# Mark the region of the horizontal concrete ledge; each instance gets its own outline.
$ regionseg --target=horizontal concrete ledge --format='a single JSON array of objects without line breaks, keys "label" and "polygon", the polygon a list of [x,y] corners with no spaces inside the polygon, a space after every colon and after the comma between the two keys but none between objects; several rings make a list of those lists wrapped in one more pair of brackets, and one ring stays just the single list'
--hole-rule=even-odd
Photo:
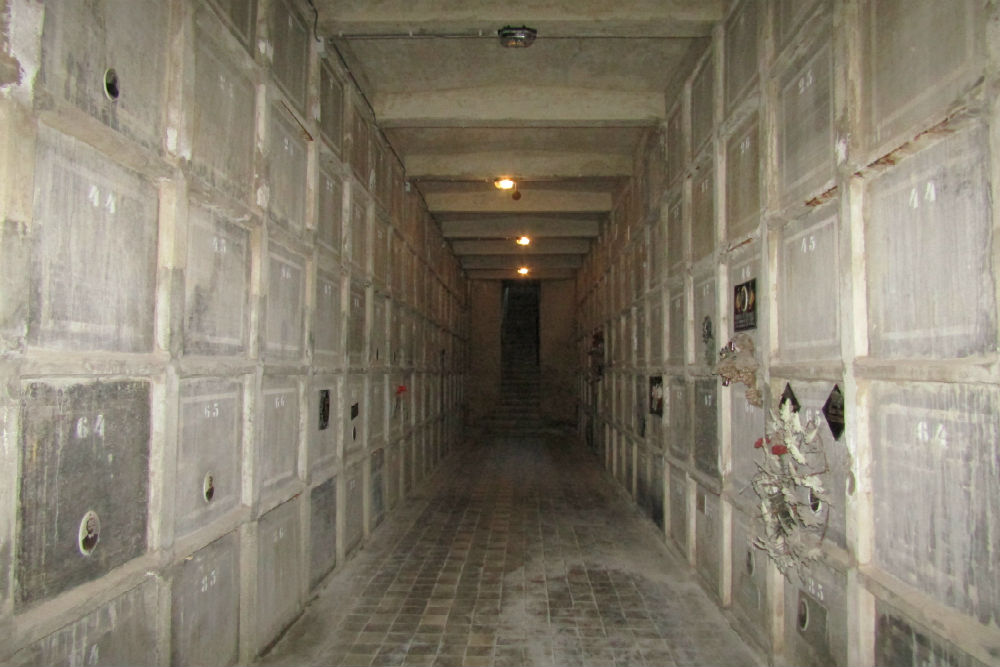
[{"label": "horizontal concrete ledge", "polygon": [[576,269],[582,265],[582,255],[536,255],[529,257],[519,257],[515,255],[471,255],[460,258],[464,270],[476,269],[502,269],[511,268],[516,269],[524,265],[531,269],[552,268],[559,268]]},{"label": "horizontal concrete ledge", "polygon": [[472,87],[455,90],[437,90],[377,95],[373,103],[380,127],[451,125],[460,127],[513,121],[520,125],[535,123],[559,125],[575,122],[622,125],[630,123],[649,124],[665,117],[665,97],[662,91],[597,90],[580,88],[535,87],[518,85],[520,78],[517,83],[501,86]]},{"label": "horizontal concrete ledge", "polygon": [[632,156],[603,152],[547,152],[535,154],[517,150],[499,151],[469,153],[451,152],[412,154],[405,158],[407,177],[411,180],[430,179],[453,180],[479,180],[485,174],[503,174],[511,172],[511,165],[516,165],[516,176],[522,180],[562,178],[605,177],[629,177],[632,172]]},{"label": "horizontal concrete ledge", "polygon": [[604,129],[619,128],[638,129],[656,127],[665,120],[660,116],[647,118],[619,119],[594,118],[590,119],[559,119],[549,120],[538,118],[522,118],[517,116],[510,118],[484,118],[480,120],[468,119],[458,123],[453,118],[423,118],[399,119],[390,123],[378,119],[378,126],[388,134],[396,130],[416,129],[421,130],[471,129],[510,129],[523,130],[527,128],[534,130],[545,130],[556,126],[562,129]]},{"label": "horizontal concrete ledge", "polygon": [[526,276],[522,276],[511,270],[487,269],[474,269],[466,272],[468,280],[513,280],[517,279],[530,280],[563,279],[573,279],[576,275],[576,271],[572,269],[540,269],[532,271]]},{"label": "horizontal concrete ledge", "polygon": [[457,256],[472,255],[499,255],[506,254],[520,256],[546,254],[571,254],[582,255],[587,253],[590,248],[590,241],[583,239],[557,238],[547,238],[533,239],[530,245],[522,246],[515,243],[512,239],[496,240],[456,240],[452,242],[452,250]]},{"label": "horizontal concrete ledge", "polygon": [[527,235],[533,238],[553,238],[557,237],[568,238],[597,238],[599,229],[598,221],[591,219],[573,219],[536,217],[526,216],[522,218],[515,216],[497,217],[486,216],[479,218],[444,220],[440,222],[442,234],[447,239],[487,239],[508,238]]},{"label": "horizontal concrete ledge", "polygon": [[424,196],[430,213],[518,213],[522,214],[543,213],[609,213],[612,205],[612,194],[608,192],[557,190],[533,190],[521,190],[521,199],[515,200],[509,195],[499,191],[430,193]]}]

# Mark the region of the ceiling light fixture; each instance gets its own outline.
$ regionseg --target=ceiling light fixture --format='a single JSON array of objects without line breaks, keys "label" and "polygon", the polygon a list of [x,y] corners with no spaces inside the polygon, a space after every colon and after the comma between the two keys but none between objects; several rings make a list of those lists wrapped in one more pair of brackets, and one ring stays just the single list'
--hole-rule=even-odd
[{"label": "ceiling light fixture", "polygon": [[497,189],[504,190],[510,190],[516,188],[516,182],[512,179],[508,177],[501,177],[494,180],[494,185]]},{"label": "ceiling light fixture", "polygon": [[523,276],[525,276],[529,274],[529,268],[527,267],[522,267],[518,268],[517,273]]},{"label": "ceiling light fixture", "polygon": [[530,245],[531,241],[530,237],[524,236],[520,236],[516,241],[517,245],[526,246]]},{"label": "ceiling light fixture", "polygon": [[497,31],[501,46],[508,48],[527,48],[534,42],[538,32],[535,29],[524,26],[519,27],[505,26]]}]

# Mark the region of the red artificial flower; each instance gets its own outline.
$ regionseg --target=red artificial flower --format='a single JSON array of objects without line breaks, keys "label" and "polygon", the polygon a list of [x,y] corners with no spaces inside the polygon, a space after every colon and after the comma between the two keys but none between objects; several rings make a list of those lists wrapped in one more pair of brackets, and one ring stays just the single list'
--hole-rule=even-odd
[{"label": "red artificial flower", "polygon": [[398,385],[396,390],[396,394],[397,396],[402,394],[406,392],[408,388],[404,385]]},{"label": "red artificial flower", "polygon": [[762,437],[756,440],[754,444],[754,448],[762,448],[764,442],[764,438]]},{"label": "red artificial flower", "polygon": [[787,453],[789,449],[784,445],[778,444],[773,446],[772,446],[771,450],[772,454],[777,455],[783,455]]}]

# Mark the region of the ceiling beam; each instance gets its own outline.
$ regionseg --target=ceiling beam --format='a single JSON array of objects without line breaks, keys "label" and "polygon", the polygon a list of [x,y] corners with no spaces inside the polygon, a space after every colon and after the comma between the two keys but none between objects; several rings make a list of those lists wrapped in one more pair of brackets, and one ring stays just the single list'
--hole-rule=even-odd
[{"label": "ceiling beam", "polygon": [[[473,180],[482,178],[483,174],[511,174],[523,180],[550,178],[615,177],[626,177],[632,174],[632,156],[603,152],[576,153],[570,152],[540,151],[536,153],[515,150],[460,153],[452,152],[408,154],[405,159],[405,169],[409,179]],[[512,174],[512,165],[516,167],[516,174]]]},{"label": "ceiling beam", "polygon": [[440,226],[444,237],[448,239],[509,238],[526,235],[536,239],[546,237],[579,237],[596,238],[599,232],[599,222],[591,219],[555,219],[511,216],[495,218],[487,217],[476,219],[453,219],[440,221]]},{"label": "ceiling beam", "polygon": [[379,124],[382,128],[453,126],[462,127],[515,125],[520,126],[605,126],[652,125],[665,117],[666,107],[663,91],[633,91],[526,85],[519,77],[509,85],[385,94],[376,94],[373,104]]},{"label": "ceiling beam", "polygon": [[495,36],[497,28],[510,24],[526,24],[538,30],[539,38],[564,36],[651,35],[666,37],[695,37],[710,35],[713,25],[724,18],[726,0],[618,0],[611,4],[604,0],[576,0],[571,3],[541,3],[531,0],[510,0],[502,3],[431,3],[407,0],[320,0],[320,25],[324,34],[336,36],[441,35]]},{"label": "ceiling beam", "polygon": [[534,270],[526,276],[521,276],[512,270],[482,269],[465,270],[466,278],[470,280],[510,280],[517,279],[530,280],[537,279],[541,280],[550,279],[574,279],[577,272],[573,269],[542,269]]},{"label": "ceiling beam", "polygon": [[497,255],[508,254],[517,256],[547,254],[567,254],[584,255],[590,250],[590,241],[585,239],[568,239],[559,238],[551,239],[541,238],[532,240],[531,245],[521,246],[510,240],[453,240],[451,244],[454,254],[458,256],[473,255]]},{"label": "ceiling beam", "polygon": [[459,258],[463,269],[516,269],[521,266],[526,266],[533,270],[555,268],[576,269],[582,265],[582,257],[578,255],[537,255],[527,258],[508,255],[468,255]]},{"label": "ceiling beam", "polygon": [[433,192],[424,194],[424,199],[431,214],[438,213],[465,212],[472,213],[569,213],[610,212],[612,205],[612,194],[608,192],[544,189],[521,190],[521,199],[515,201],[510,194],[494,190],[486,192]]}]

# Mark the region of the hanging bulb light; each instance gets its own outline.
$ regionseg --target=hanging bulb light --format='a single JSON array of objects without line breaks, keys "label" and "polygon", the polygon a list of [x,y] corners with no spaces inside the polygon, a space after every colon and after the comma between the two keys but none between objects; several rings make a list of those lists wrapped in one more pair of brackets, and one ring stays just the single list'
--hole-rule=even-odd
[{"label": "hanging bulb light", "polygon": [[523,276],[524,276],[528,275],[530,271],[528,267],[523,267],[523,266],[519,268],[518,267],[517,273]]},{"label": "hanging bulb light", "polygon": [[494,185],[497,189],[504,190],[510,190],[516,188],[516,182],[512,179],[508,177],[501,177],[494,180]]},{"label": "hanging bulb light", "polygon": [[531,241],[530,237],[524,236],[520,236],[516,241],[517,245],[526,246],[530,245]]}]

